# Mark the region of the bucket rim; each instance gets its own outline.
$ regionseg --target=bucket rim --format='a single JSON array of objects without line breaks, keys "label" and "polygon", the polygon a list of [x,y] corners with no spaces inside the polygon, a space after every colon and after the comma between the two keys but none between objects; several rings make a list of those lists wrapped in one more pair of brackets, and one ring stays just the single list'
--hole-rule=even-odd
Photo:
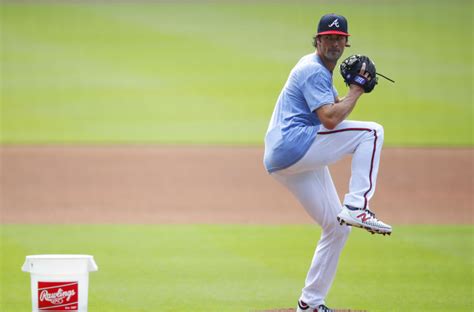
[{"label": "bucket rim", "polygon": [[78,262],[87,264],[87,271],[89,272],[98,271],[98,267],[92,255],[68,254],[45,254],[41,255],[27,255],[25,261],[22,267],[22,271],[27,272],[34,273],[38,271],[33,267],[35,263],[38,264],[46,264],[49,262],[57,263],[60,262],[70,265],[77,264]]},{"label": "bucket rim", "polygon": [[71,254],[43,254],[41,255],[28,255],[27,254],[26,259],[37,260],[35,259],[48,260],[52,260],[50,259],[57,260],[68,260],[87,259],[91,259],[94,257],[91,255]]}]

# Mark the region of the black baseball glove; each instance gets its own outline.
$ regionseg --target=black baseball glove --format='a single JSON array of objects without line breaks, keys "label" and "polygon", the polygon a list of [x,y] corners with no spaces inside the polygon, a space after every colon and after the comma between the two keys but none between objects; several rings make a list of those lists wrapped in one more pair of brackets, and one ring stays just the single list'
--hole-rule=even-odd
[{"label": "black baseball glove", "polygon": [[[349,57],[342,62],[340,66],[340,72],[343,78],[347,85],[354,84],[358,85],[364,89],[365,93],[370,93],[375,87],[378,82],[375,65],[367,56],[359,55],[353,55]],[[367,64],[366,65],[364,73],[360,73],[363,63]],[[369,74],[369,77],[364,76],[365,73]]]}]

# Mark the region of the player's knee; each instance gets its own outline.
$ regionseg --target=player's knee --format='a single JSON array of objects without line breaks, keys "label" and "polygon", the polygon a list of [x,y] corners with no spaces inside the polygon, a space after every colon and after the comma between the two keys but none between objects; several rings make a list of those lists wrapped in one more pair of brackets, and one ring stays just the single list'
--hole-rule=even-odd
[{"label": "player's knee", "polygon": [[335,235],[340,238],[342,239],[346,239],[350,233],[351,231],[351,227],[345,225],[341,225],[339,223],[336,229]]},{"label": "player's knee", "polygon": [[376,137],[379,144],[383,143],[384,137],[384,130],[383,126],[375,122],[370,122],[368,127],[374,131],[368,132],[367,133],[367,137]]},{"label": "player's knee", "polygon": [[384,138],[384,130],[383,126],[379,124],[374,122],[373,124],[373,128],[378,139],[383,140]]},{"label": "player's knee", "polygon": [[336,221],[332,223],[327,227],[323,230],[325,231],[332,236],[338,239],[346,239],[350,233],[351,231],[351,227],[345,225],[341,225]]}]

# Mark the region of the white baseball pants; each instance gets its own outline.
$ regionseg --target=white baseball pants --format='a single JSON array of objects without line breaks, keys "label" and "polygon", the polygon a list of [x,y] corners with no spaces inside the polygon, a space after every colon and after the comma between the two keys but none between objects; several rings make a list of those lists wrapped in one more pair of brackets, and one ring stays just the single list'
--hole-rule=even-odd
[{"label": "white baseball pants", "polygon": [[302,159],[290,167],[273,173],[272,176],[289,189],[304,207],[307,212],[322,228],[322,234],[317,246],[302,292],[301,299],[312,307],[324,304],[325,298],[332,284],[336,272],[339,256],[344,246],[350,232],[350,227],[338,225],[337,215],[342,209],[340,201],[327,166],[336,162],[346,155],[352,154],[351,177],[349,184],[349,192],[345,195],[344,204],[360,208],[368,208],[369,199],[373,196],[375,189],[380,157],[384,137],[383,126],[373,122],[343,121],[334,130],[328,130],[322,126],[311,147]]}]

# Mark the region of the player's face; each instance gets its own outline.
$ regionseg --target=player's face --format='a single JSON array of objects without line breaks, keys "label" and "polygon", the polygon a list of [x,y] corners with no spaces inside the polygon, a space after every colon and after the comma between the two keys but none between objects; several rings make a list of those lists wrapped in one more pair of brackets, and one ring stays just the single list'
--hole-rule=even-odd
[{"label": "player's face", "polygon": [[342,56],[347,40],[347,36],[337,35],[321,35],[319,39],[318,51],[327,59],[334,62],[338,60]]}]

